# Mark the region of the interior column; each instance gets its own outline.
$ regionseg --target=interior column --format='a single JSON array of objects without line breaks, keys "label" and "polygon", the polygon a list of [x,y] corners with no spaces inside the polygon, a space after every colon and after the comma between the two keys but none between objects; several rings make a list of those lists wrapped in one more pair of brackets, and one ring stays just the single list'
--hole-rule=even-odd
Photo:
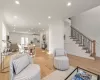
[{"label": "interior column", "polygon": [[53,22],[49,27],[49,53],[52,54],[54,53],[55,49],[59,48],[64,49],[64,22],[62,21],[56,21],[58,22]]}]

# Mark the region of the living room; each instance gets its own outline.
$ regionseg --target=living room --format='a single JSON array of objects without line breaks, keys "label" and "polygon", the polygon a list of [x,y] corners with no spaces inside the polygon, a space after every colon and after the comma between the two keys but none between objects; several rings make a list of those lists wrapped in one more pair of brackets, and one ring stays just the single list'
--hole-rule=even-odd
[{"label": "living room", "polygon": [[44,0],[40,1],[40,0],[4,0],[0,1],[0,27],[1,25],[0,34],[0,80],[100,80],[100,49],[99,51],[100,46],[99,29],[100,31],[99,25],[100,27],[100,1],[98,0],[66,0],[49,0],[51,1]]}]

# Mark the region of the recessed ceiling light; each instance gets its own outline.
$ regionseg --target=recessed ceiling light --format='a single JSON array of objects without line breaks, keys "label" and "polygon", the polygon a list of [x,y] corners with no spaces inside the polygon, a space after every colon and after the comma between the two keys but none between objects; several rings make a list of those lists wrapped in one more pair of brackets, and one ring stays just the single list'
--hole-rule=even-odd
[{"label": "recessed ceiling light", "polygon": [[20,2],[19,1],[15,1],[16,4],[20,4]]},{"label": "recessed ceiling light", "polygon": [[43,28],[43,30],[44,30],[44,29]]},{"label": "recessed ceiling light", "polygon": [[67,6],[71,6],[71,2],[69,2],[68,1]]},{"label": "recessed ceiling light", "polygon": [[33,29],[32,27],[31,29]]},{"label": "recessed ceiling light", "polygon": [[17,19],[17,16],[14,16],[15,19]]},{"label": "recessed ceiling light", "polygon": [[48,16],[48,19],[51,19],[51,16]]},{"label": "recessed ceiling light", "polygon": [[30,31],[30,30],[29,29],[29,31]]},{"label": "recessed ceiling light", "polygon": [[40,21],[38,24],[41,25]]}]

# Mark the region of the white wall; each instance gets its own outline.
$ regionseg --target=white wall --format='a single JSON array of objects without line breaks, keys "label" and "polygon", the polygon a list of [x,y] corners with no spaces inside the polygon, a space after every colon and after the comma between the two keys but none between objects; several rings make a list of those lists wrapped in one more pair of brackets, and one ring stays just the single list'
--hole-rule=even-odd
[{"label": "white wall", "polygon": [[95,8],[94,8],[79,15],[75,16],[71,18],[72,20],[72,26],[76,28],[80,31],[85,35],[90,38],[97,41],[97,45],[99,46],[96,46],[97,48],[96,52],[97,50],[97,56],[99,56],[100,58],[100,6],[99,6]]},{"label": "white wall", "polygon": [[33,35],[28,34],[16,33],[10,32],[9,36],[10,34],[10,39],[12,43],[19,43],[20,45],[21,41],[21,37],[27,37],[29,41],[29,44],[32,39],[33,41]]},{"label": "white wall", "polygon": [[[3,21],[2,24],[2,40],[6,40],[5,41],[7,40],[7,35],[9,35],[9,31],[8,31],[7,27]],[[2,48],[3,48],[7,47],[7,43],[2,42]]]},{"label": "white wall", "polygon": [[69,39],[69,38],[71,31],[71,27],[70,29],[71,24],[71,20],[67,19],[66,20],[64,23],[64,33],[66,37],[64,42],[65,44],[70,42]]},{"label": "white wall", "polygon": [[64,49],[64,36],[63,38],[64,34],[64,22],[60,21],[56,21],[58,22],[55,22],[51,25],[49,27],[49,53],[52,53],[53,54],[55,50],[55,49],[60,48]]},{"label": "white wall", "polygon": [[0,51],[2,47],[2,24],[3,14],[1,8],[0,11]]}]

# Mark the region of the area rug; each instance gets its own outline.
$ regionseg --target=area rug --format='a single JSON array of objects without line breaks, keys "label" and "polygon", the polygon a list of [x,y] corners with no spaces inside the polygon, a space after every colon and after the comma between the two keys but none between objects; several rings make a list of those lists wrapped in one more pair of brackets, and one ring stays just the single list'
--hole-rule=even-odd
[{"label": "area rug", "polygon": [[63,80],[76,68],[71,66],[70,66],[68,70],[64,71],[61,71],[57,70],[52,73],[41,80]]},{"label": "area rug", "polygon": [[[57,70],[52,73],[41,80],[65,80],[68,75],[76,68],[71,66],[70,67],[69,69],[65,71],[61,71]],[[72,79],[77,72],[76,70],[67,80],[72,80]],[[91,73],[92,77],[92,80],[97,80],[97,76],[92,74]]]}]

